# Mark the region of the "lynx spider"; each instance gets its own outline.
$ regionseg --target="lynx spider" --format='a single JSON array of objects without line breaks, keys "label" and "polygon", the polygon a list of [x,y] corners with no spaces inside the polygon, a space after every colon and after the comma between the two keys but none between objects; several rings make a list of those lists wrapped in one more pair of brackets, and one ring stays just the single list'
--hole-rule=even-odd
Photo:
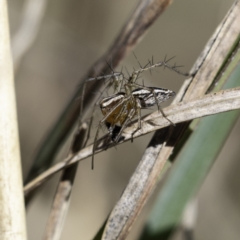
[{"label": "lynx spider", "polygon": [[[132,133],[131,141],[133,141],[133,137],[135,133],[141,129],[141,109],[147,109],[157,104],[158,111],[160,111],[164,118],[166,118],[173,126],[174,124],[167,117],[159,104],[163,102],[174,96],[175,96],[175,92],[171,90],[162,88],[144,86],[137,83],[137,79],[142,72],[150,70],[157,67],[165,67],[170,69],[180,74],[185,76],[189,76],[188,74],[180,72],[178,69],[179,66],[173,65],[175,66],[168,65],[168,63],[172,58],[167,61],[165,57],[164,61],[159,62],[154,65],[153,60],[148,62],[149,63],[142,68],[140,64],[140,69],[133,71],[129,78],[125,77],[122,72],[118,73],[111,72],[113,74],[98,77],[94,78],[90,78],[86,80],[86,82],[95,80],[106,79],[111,79],[110,84],[113,85],[115,90],[120,87],[117,93],[108,97],[103,98],[99,103],[101,111],[104,117],[100,121],[98,125],[93,144],[92,157],[92,170],[94,167],[94,154],[98,146],[98,140],[99,130],[101,126],[105,125],[108,129],[108,135],[115,144],[120,140],[121,135],[123,131],[131,120],[137,115],[138,121],[138,126]],[[122,84],[124,88],[124,92],[120,91]],[[120,126],[117,125],[119,122]]]}]

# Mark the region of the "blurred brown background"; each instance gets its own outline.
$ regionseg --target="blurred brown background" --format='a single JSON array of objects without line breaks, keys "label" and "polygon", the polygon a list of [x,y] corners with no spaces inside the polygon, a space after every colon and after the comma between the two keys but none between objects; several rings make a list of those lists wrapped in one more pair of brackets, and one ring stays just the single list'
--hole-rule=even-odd
[{"label": "blurred brown background", "polygon": [[[22,159],[25,177],[42,139],[55,121],[75,91],[80,79],[88,69],[107,49],[135,7],[138,1],[88,0],[49,0],[47,4],[46,11],[36,41],[21,62],[15,76]],[[131,143],[124,144],[100,154],[95,157],[96,161],[94,172],[90,168],[90,159],[83,161],[79,166],[74,188],[72,195],[72,199],[63,234],[61,239],[91,239],[99,228],[121,194],[151,137],[148,135]],[[170,57],[177,56],[173,61],[180,65],[184,65],[184,70],[188,72],[209,38],[234,1],[214,0],[191,1],[183,0],[174,2],[157,21],[134,51],[143,66],[153,54],[155,62],[162,60],[166,54]],[[238,173],[240,168],[238,142],[240,130],[239,120],[199,193],[199,212],[195,234],[197,240],[203,239],[212,240],[240,239],[240,195],[239,191],[240,177]],[[29,239],[37,240],[42,238],[43,233],[59,175],[58,175],[43,187],[31,204],[27,212],[27,219]],[[158,69],[153,75],[146,74],[146,85],[164,87],[177,91],[185,78],[167,70]],[[9,0],[9,14],[12,37],[19,27],[24,1]],[[136,239],[140,231],[151,204],[155,200],[153,196],[134,228],[128,239]],[[130,70],[139,66],[131,53],[122,64]],[[69,140],[58,155],[57,160],[61,160],[67,153],[69,145]],[[172,239],[182,239],[179,232]],[[100,119],[100,114],[96,114],[96,121]]]}]

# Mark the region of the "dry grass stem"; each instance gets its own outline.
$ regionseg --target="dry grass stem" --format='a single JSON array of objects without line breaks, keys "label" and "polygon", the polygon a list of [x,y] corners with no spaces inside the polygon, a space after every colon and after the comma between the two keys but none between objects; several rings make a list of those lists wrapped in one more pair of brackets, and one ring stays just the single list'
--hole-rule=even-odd
[{"label": "dry grass stem", "polygon": [[[56,191],[51,210],[46,227],[45,233],[43,239],[48,240],[56,240],[60,239],[68,209],[70,203],[71,193],[73,187],[74,181],[78,166],[78,163],[75,163],[63,171]],[[79,128],[73,139],[68,157],[72,156],[84,146],[84,143],[86,143],[85,138],[88,129],[88,125],[84,122]]]},{"label": "dry grass stem", "polygon": [[13,66],[12,62],[9,38],[9,29],[7,9],[7,3],[5,0],[1,0],[0,3],[0,110],[1,114],[0,119],[0,177],[0,240],[25,240],[26,238],[25,214],[23,192],[22,175],[20,155],[17,118],[16,109],[15,95],[13,71]]}]

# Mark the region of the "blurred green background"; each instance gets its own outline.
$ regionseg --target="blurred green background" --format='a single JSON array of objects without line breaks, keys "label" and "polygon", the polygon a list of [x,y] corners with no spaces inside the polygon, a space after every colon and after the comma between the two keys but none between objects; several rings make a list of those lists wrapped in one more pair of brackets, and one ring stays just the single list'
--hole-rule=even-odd
[{"label": "blurred green background", "polygon": [[[15,76],[22,159],[24,176],[26,176],[41,141],[66,105],[78,86],[79,80],[93,63],[105,52],[135,7],[138,1],[88,0],[50,0],[47,4],[46,11],[35,43],[25,56],[20,64]],[[124,144],[95,156],[95,170],[90,169],[90,158],[80,163],[74,186],[71,203],[63,232],[62,239],[91,239],[95,234],[120,196],[151,137],[150,134],[131,143]],[[143,66],[153,55],[156,62],[164,59],[165,54],[169,57],[176,56],[172,63],[176,62],[179,65],[184,65],[183,69],[188,72],[207,41],[234,1],[217,0],[189,1],[174,1],[148,32],[134,51]],[[213,240],[240,239],[239,225],[240,221],[240,195],[239,188],[240,180],[239,171],[240,167],[239,156],[239,144],[240,122],[239,120],[226,144],[200,190],[198,197],[199,210],[195,234],[196,240]],[[42,238],[43,233],[58,179],[59,174],[44,186],[30,205],[27,214],[27,219],[29,239],[37,240]],[[183,77],[167,70],[157,69],[152,76],[147,72],[144,76],[145,84],[149,86],[159,86],[171,89],[177,92],[184,80]],[[8,0],[11,32],[12,37],[19,27],[24,1],[18,1]],[[153,195],[134,227],[128,239],[136,239],[140,233],[148,212],[154,200]],[[138,63],[131,53],[121,65],[118,70],[125,65],[130,73],[133,68],[138,68]],[[58,155],[56,161],[63,159],[68,154],[69,140]],[[172,239],[182,239],[181,232],[176,232]],[[96,113],[94,128],[101,117],[100,113]]]}]

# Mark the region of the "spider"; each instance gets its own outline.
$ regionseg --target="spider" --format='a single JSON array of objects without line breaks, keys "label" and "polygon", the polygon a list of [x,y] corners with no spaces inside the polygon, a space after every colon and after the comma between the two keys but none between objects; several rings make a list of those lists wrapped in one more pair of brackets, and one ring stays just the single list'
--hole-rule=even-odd
[{"label": "spider", "polygon": [[[117,82],[118,86],[120,81],[124,88],[125,92],[118,92],[118,93],[102,99],[99,104],[102,113],[104,117],[99,123],[96,133],[93,145],[92,166],[92,170],[94,167],[94,154],[98,146],[98,140],[99,130],[102,125],[105,125],[108,129],[108,134],[111,138],[114,143],[118,143],[120,139],[122,133],[128,124],[133,118],[137,116],[138,120],[138,127],[134,130],[132,134],[131,141],[133,141],[133,137],[136,132],[141,129],[141,109],[147,109],[157,104],[158,109],[167,120],[173,125],[175,125],[166,117],[159,104],[176,95],[172,90],[162,88],[152,87],[148,87],[138,84],[137,80],[140,74],[144,71],[150,70],[154,68],[163,66],[183,75],[188,76],[188,74],[184,74],[179,71],[177,65],[171,66],[167,64],[171,59],[167,61],[165,60],[155,64],[153,64],[153,60],[148,62],[148,64],[135,71],[126,79],[122,73],[116,74],[114,80],[113,78],[113,83]],[[122,83],[125,81],[125,84]]]},{"label": "spider", "polygon": [[[167,89],[160,88],[154,87],[148,87],[144,88],[138,88],[132,91],[130,96],[123,92],[120,92],[116,94],[109,97],[104,98],[100,103],[100,108],[104,118],[100,121],[100,125],[105,124],[113,141],[117,143],[119,140],[122,132],[128,123],[136,116],[138,117],[138,126],[136,130],[132,134],[131,142],[133,140],[133,136],[137,131],[141,129],[141,109],[147,109],[155,105],[155,104],[159,104],[174,96],[175,96],[175,92],[171,90]],[[170,123],[174,125],[167,117],[164,113],[160,108],[162,114]],[[95,137],[97,141],[98,131]],[[116,131],[113,130],[117,127]],[[119,123],[121,127],[117,125]]]},{"label": "spider", "polygon": [[[130,95],[128,95],[124,92],[120,92],[116,94],[109,97],[104,98],[100,103],[100,108],[102,113],[104,117],[99,123],[95,137],[93,146],[92,165],[92,170],[94,167],[94,154],[97,147],[98,141],[98,137],[100,126],[105,125],[108,129],[108,134],[111,138],[113,142],[117,143],[120,139],[122,132],[131,120],[136,116],[138,117],[138,127],[132,132],[131,141],[133,141],[133,137],[136,132],[141,129],[141,109],[147,109],[155,105],[158,105],[163,102],[170,98],[175,96],[175,92],[171,90],[162,88],[152,87],[147,87],[143,88],[138,88],[132,91]],[[162,114],[170,123],[174,125],[167,117],[164,113],[160,107],[159,109]]]}]

